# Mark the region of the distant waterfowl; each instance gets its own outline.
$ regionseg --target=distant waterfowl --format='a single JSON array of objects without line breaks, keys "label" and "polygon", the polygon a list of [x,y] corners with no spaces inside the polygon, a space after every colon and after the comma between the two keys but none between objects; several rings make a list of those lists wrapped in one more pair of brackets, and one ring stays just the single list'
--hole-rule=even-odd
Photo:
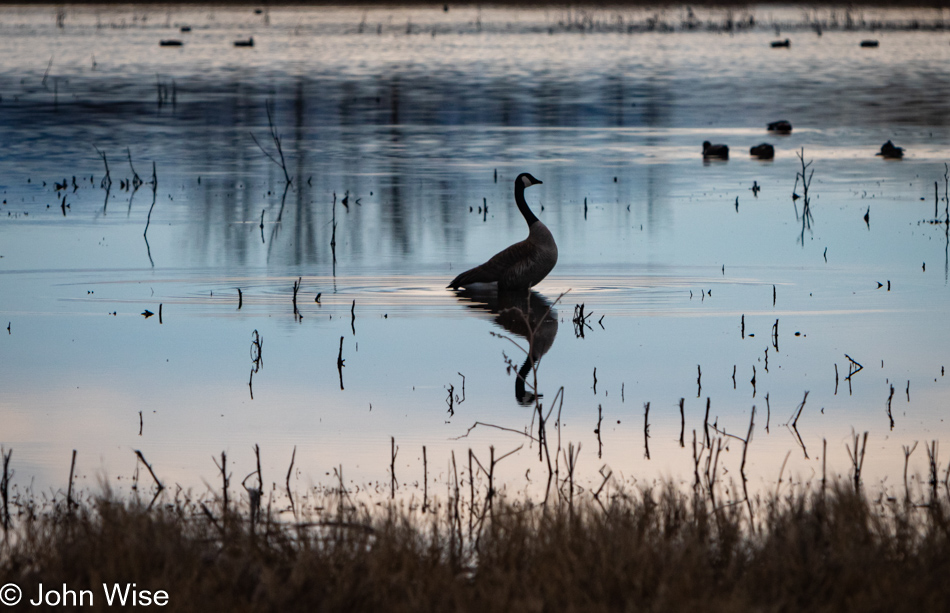
[{"label": "distant waterfowl", "polygon": [[165,47],[179,47],[183,46],[182,41],[173,39],[166,40],[160,40],[160,46]]},{"label": "distant waterfowl", "polygon": [[881,156],[887,159],[898,159],[903,158],[904,148],[896,146],[889,140],[881,146],[881,150],[875,155]]},{"label": "distant waterfowl", "polygon": [[875,48],[879,46],[879,42],[876,40],[864,40],[860,42],[860,47],[869,48]]},{"label": "distant waterfowl", "polygon": [[250,37],[246,40],[239,40],[234,42],[234,47],[254,47],[254,42],[253,37]]},{"label": "distant waterfowl", "polygon": [[758,145],[750,148],[750,155],[763,160],[770,160],[774,158],[774,147],[767,143],[762,143]]},{"label": "distant waterfowl", "polygon": [[790,134],[792,131],[792,125],[789,121],[785,120],[780,120],[778,121],[772,122],[767,125],[768,131],[776,132],[779,134]]},{"label": "distant waterfowl", "polygon": [[183,33],[191,32],[192,31],[192,27],[190,26],[181,26],[179,30]]},{"label": "distant waterfowl", "polygon": [[708,141],[703,141],[703,159],[720,159],[727,160],[729,156],[729,149],[727,145],[723,144],[712,144]]},{"label": "distant waterfowl", "polygon": [[786,39],[782,41],[775,41],[771,42],[771,48],[790,48],[790,39]]},{"label": "distant waterfowl", "polygon": [[454,289],[480,283],[497,283],[499,290],[525,290],[535,285],[545,278],[557,262],[558,252],[556,244],[550,231],[533,213],[529,208],[524,197],[524,188],[543,183],[528,173],[522,173],[515,180],[515,201],[529,228],[529,236],[524,240],[514,244],[503,250],[481,265],[460,274],[447,286]]}]

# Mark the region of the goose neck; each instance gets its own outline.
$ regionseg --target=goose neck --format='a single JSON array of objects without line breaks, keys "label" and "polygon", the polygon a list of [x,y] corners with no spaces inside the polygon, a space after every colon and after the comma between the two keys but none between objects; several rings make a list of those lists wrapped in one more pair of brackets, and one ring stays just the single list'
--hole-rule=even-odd
[{"label": "goose neck", "polygon": [[527,204],[524,197],[524,187],[520,182],[516,182],[515,189],[515,197],[518,208],[530,228],[538,219],[530,209]]}]

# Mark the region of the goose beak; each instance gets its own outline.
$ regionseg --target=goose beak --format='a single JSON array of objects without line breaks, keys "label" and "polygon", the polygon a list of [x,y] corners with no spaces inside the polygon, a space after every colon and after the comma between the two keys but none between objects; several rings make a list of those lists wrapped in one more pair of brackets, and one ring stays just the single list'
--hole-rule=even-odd
[{"label": "goose beak", "polygon": [[535,179],[535,185],[542,184],[544,183],[541,180],[537,179]]}]

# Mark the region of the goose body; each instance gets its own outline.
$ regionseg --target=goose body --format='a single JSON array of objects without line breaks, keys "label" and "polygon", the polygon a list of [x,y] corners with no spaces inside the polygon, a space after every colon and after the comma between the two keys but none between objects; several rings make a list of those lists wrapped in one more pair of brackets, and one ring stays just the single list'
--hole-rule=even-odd
[{"label": "goose body", "polygon": [[497,283],[499,290],[525,290],[536,285],[553,269],[557,261],[558,253],[556,243],[550,231],[531,211],[524,198],[524,188],[543,183],[528,173],[522,173],[515,181],[515,198],[517,206],[524,217],[529,229],[529,234],[526,239],[512,245],[498,253],[481,265],[460,274],[447,286],[454,289],[480,283]]}]

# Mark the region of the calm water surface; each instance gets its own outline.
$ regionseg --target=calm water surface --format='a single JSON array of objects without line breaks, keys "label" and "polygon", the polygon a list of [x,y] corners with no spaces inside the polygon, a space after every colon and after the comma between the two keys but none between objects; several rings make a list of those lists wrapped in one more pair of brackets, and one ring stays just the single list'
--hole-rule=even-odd
[{"label": "calm water surface", "polygon": [[[211,457],[226,449],[239,477],[254,470],[252,446],[260,444],[265,480],[282,483],[294,448],[297,489],[333,482],[332,469],[341,466],[351,487],[388,493],[393,438],[401,493],[419,495],[425,445],[430,486],[443,491],[453,450],[461,466],[470,448],[481,460],[525,446],[498,466],[509,492],[540,487],[547,474],[532,442],[515,432],[538,427],[515,381],[528,343],[492,296],[458,296],[444,284],[527,233],[512,197],[513,178],[527,170],[545,183],[526,192],[529,203],[559,241],[560,262],[531,298],[543,332],[537,376],[545,412],[559,399],[562,445],[580,445],[579,481],[595,488],[610,469],[619,488],[667,477],[691,482],[693,430],[701,439],[708,398],[710,427],[744,438],[755,405],[755,427],[746,470],[756,487],[773,487],[781,467],[797,481],[820,477],[826,439],[829,471],[847,474],[852,431],[869,432],[866,480],[902,488],[903,446],[922,441],[911,461],[911,474],[927,470],[923,441],[947,440],[950,349],[947,225],[935,225],[934,182],[939,182],[938,216],[945,218],[945,162],[950,161],[950,34],[928,29],[828,30],[819,36],[796,9],[764,8],[733,16],[757,18],[755,27],[731,32],[681,29],[682,9],[660,14],[675,32],[644,31],[653,13],[630,11],[363,9],[122,9],[67,8],[59,28],[54,8],[4,8],[0,14],[0,318],[10,326],[0,337],[0,441],[14,452],[15,481],[42,490],[63,486],[75,448],[81,485],[128,483],[140,449],[164,480],[202,491],[216,473]],[[942,23],[942,12],[853,14],[857,21]],[[268,130],[266,105],[271,104],[292,184],[253,141],[276,155]],[[812,170],[810,227],[803,228],[799,158],[801,149]],[[713,430],[727,447],[720,461],[726,479],[737,478],[742,444]],[[703,140],[730,144],[730,161],[703,164]],[[908,150],[902,161],[885,161],[873,154],[889,139]],[[776,146],[775,161],[751,160],[746,150],[763,141]],[[263,339],[261,366],[248,387],[254,331]],[[790,136],[768,134],[764,125],[780,118],[795,124]],[[123,188],[135,171],[150,182],[154,163],[158,187]],[[591,315],[583,329],[571,321],[579,304]],[[793,45],[772,50],[777,26]],[[100,186],[106,170],[97,148],[108,160],[112,189]],[[848,355],[864,367],[848,382]],[[232,42],[254,36],[254,48],[235,48]],[[876,50],[858,46],[871,36],[881,42]],[[807,392],[796,430],[788,428]],[[680,447],[682,397],[685,447]],[[173,37],[182,47],[158,46]]]}]

